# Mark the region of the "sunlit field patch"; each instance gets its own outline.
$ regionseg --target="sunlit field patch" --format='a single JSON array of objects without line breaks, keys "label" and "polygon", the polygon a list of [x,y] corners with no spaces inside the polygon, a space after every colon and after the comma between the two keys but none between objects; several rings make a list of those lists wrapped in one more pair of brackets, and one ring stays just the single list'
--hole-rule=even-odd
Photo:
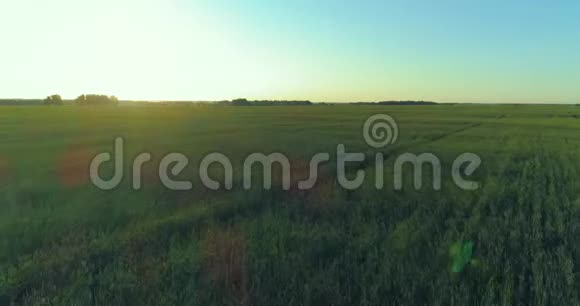
[{"label": "sunlit field patch", "polygon": [[89,147],[81,145],[70,145],[66,149],[59,158],[57,162],[57,177],[64,187],[77,187],[85,185],[89,183],[89,175],[88,171],[91,160],[96,155],[95,150],[91,150]]},{"label": "sunlit field patch", "polygon": [[10,180],[10,164],[8,160],[9,159],[3,158],[5,157],[0,156],[0,184],[5,183]]}]

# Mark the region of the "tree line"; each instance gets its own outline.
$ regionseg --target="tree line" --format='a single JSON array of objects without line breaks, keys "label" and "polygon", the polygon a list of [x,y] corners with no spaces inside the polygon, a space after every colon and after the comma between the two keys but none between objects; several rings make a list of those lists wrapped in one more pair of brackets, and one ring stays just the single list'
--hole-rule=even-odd
[{"label": "tree line", "polygon": [[[308,100],[251,100],[240,98],[240,99],[217,101],[132,101],[124,100],[123,103],[134,105],[154,104],[157,105],[198,105],[203,106],[208,105],[231,106],[303,106],[318,105],[322,106],[347,105],[364,105],[387,106],[391,105],[396,106],[437,105],[440,103],[428,101],[390,101],[368,102],[350,102],[346,103],[330,102],[312,102]],[[79,96],[73,100],[64,100],[59,94],[54,94],[42,99],[0,99],[0,106],[9,105],[114,105],[119,103],[119,99],[114,96],[91,94],[84,94]],[[457,104],[455,103],[446,103],[446,105]]]},{"label": "tree line", "polygon": [[[116,105],[119,101],[117,97],[113,96],[102,95],[92,94],[84,94],[77,97],[73,102],[74,105]],[[46,97],[43,101],[43,105],[64,105],[65,103],[61,96],[57,94]]]},{"label": "tree line", "polygon": [[307,100],[302,101],[296,100],[257,100],[253,101],[242,98],[238,99],[235,99],[231,101],[221,101],[217,103],[221,105],[244,106],[266,106],[287,105],[312,105],[313,103]]}]

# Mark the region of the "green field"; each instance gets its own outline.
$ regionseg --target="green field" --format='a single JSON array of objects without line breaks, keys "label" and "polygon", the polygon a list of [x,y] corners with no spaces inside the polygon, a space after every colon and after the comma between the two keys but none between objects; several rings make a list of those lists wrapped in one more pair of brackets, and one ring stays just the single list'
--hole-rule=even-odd
[{"label": "green field", "polygon": [[[249,107],[188,105],[154,106],[82,107],[0,106],[0,305],[515,305],[578,305],[580,301],[580,264],[580,194],[580,107],[536,105],[456,105],[426,106],[358,106],[348,105]],[[396,118],[400,131],[397,143],[382,150],[387,168],[401,152],[436,153],[443,165],[443,188],[436,192],[427,183],[417,192],[408,181],[403,190],[393,190],[387,174],[385,190],[377,190],[369,178],[361,188],[350,192],[336,185],[332,162],[324,166],[316,188],[306,191],[255,188],[249,192],[240,188],[242,162],[248,154],[280,152],[288,156],[298,177],[314,153],[336,153],[337,144],[345,144],[348,152],[363,152],[372,157],[378,151],[366,145],[361,133],[366,118],[380,112]],[[133,191],[127,178],[116,190],[100,191],[88,181],[88,164],[96,153],[111,151],[115,137],[124,137],[127,173],[131,158],[141,152],[150,152],[154,159],[144,170],[143,190]],[[201,186],[195,168],[203,156],[212,152],[225,153],[236,169],[233,191],[208,191]],[[168,152],[182,152],[192,161],[182,176],[193,181],[193,191],[168,191],[154,174],[160,159]],[[464,152],[477,153],[484,162],[474,175],[482,186],[476,191],[459,190],[453,183],[449,172],[454,158]],[[363,169],[374,178],[374,158],[351,167],[348,173]]]}]

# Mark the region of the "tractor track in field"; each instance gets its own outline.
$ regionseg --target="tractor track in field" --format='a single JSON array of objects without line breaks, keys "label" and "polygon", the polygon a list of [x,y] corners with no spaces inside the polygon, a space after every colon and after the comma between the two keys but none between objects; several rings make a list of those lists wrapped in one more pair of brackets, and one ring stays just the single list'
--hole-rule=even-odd
[{"label": "tractor track in field", "polygon": [[[406,145],[401,146],[388,153],[393,153],[397,154],[399,152],[403,150],[407,150],[418,146],[431,144],[441,140],[450,136],[452,136],[483,125],[483,122],[477,122],[479,123],[474,123],[467,125],[455,130],[435,136],[430,139],[424,140]],[[388,154],[391,155],[393,154]]]},{"label": "tractor track in field", "polygon": [[442,135],[436,136],[425,142],[428,143],[433,143],[445,138],[462,132],[481,126],[484,123],[481,122],[477,123],[473,123],[458,129]]},{"label": "tractor track in field", "polygon": [[[397,156],[401,153],[407,151],[412,148],[423,145],[431,144],[450,136],[478,127],[483,125],[483,122],[479,122],[475,123],[472,123],[455,130],[435,136],[430,139],[425,140],[405,145],[400,146],[392,150],[383,152],[384,154],[384,161],[388,160],[392,157]],[[375,167],[374,161],[369,163],[361,163],[359,167],[355,167],[356,171],[363,170],[368,168]],[[367,160],[374,160],[372,157]]]}]

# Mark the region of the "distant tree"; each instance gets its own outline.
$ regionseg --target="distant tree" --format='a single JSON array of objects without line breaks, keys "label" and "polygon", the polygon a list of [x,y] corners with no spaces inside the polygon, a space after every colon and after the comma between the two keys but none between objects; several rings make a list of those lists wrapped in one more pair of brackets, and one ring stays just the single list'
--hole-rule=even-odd
[{"label": "distant tree", "polygon": [[63,103],[62,97],[59,95],[57,94],[46,97],[43,101],[43,104],[46,105],[62,105]]},{"label": "distant tree", "polygon": [[78,105],[114,105],[118,103],[118,98],[114,96],[100,95],[91,94],[87,95],[83,94],[75,99],[75,104]]},{"label": "distant tree", "polygon": [[312,101],[299,101],[277,100],[256,100],[250,101],[246,99],[236,99],[229,102],[220,102],[220,104],[223,104],[235,106],[279,106],[284,105],[284,106],[312,105]]}]

